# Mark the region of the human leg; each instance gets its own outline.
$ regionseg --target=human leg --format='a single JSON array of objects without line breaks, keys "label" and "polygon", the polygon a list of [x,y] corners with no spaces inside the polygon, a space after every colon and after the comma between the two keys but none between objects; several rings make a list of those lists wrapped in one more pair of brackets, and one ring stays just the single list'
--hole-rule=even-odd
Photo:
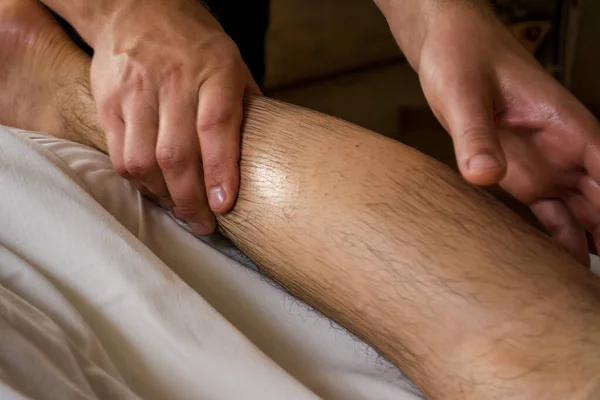
[{"label": "human leg", "polygon": [[[395,368],[383,361],[371,348],[348,335],[335,324],[311,311],[306,305],[292,298],[255,271],[250,271],[223,257],[184,230],[166,214],[141,197],[126,180],[119,178],[106,155],[85,147],[37,134],[27,133],[27,141],[42,144],[44,152],[58,157],[56,165],[60,166],[105,209],[202,297],[219,313],[273,361],[299,381],[321,397],[331,399],[414,399],[415,390]],[[6,58],[4,66],[16,70],[28,65],[49,66],[55,61],[47,56],[19,60],[19,53]],[[11,95],[0,78],[0,92],[4,99],[10,99]],[[36,122],[43,132],[43,121],[37,121],[33,113],[26,122]],[[39,98],[24,86],[21,93],[30,95],[32,101]],[[23,221],[24,229],[34,228],[30,218]],[[76,94],[82,92],[77,82],[72,82],[77,86],[68,90]],[[31,0],[14,0],[13,3],[22,7]],[[41,22],[44,14],[37,14],[36,21]],[[35,83],[38,76],[33,75],[29,78]],[[36,14],[35,8],[24,14]],[[61,230],[73,229],[61,224]],[[72,67],[68,72],[72,77],[75,71]],[[36,83],[42,87],[48,80]],[[43,68],[36,71],[40,75]],[[76,113],[84,108],[78,107]]]},{"label": "human leg", "polygon": [[341,121],[264,99],[249,106],[242,153],[242,190],[234,211],[220,220],[221,228],[270,275],[290,290],[365,339],[407,372],[422,390],[433,398],[548,398],[578,396],[577,390],[586,391],[588,382],[597,382],[600,344],[594,333],[600,322],[600,281],[509,211],[471,186],[440,164],[400,144]]},{"label": "human leg", "polygon": [[598,280],[552,244],[505,209],[470,187],[444,168],[414,151],[348,124],[293,107],[259,99],[249,102],[242,154],[242,190],[234,212],[219,220],[224,231],[262,266],[264,271],[304,300],[335,319],[372,344],[407,373],[434,399],[469,390],[465,398],[504,398],[521,394],[526,398],[542,398],[549,392],[567,395],[587,390],[597,375],[598,344],[593,337],[600,322]]},{"label": "human leg", "polygon": [[[38,4],[31,6],[31,1],[3,0],[0,4],[0,80],[0,124],[35,131],[43,131],[55,136],[70,140],[76,140],[87,145],[94,145],[88,136],[98,125],[97,119],[92,122],[95,117],[95,106],[88,86],[81,84],[89,79],[89,58],[74,46],[64,44],[69,43],[67,34],[52,23],[47,23],[53,19],[44,8]],[[71,137],[69,132],[75,132],[68,125],[77,120],[77,133]],[[68,103],[75,106],[64,108]],[[16,65],[12,60],[20,60]],[[83,126],[91,122],[88,128]]]},{"label": "human leg", "polygon": [[[118,222],[83,189],[79,177],[47,148],[19,138],[0,127],[0,290],[0,369],[0,398],[15,398],[5,395],[4,386],[28,389],[20,395],[33,399],[79,398],[108,400],[155,399],[191,400],[199,398],[222,399],[255,398],[281,399],[287,396],[302,399],[316,399],[316,395],[268,357],[263,352]],[[19,309],[8,302],[6,292],[27,305]],[[71,396],[62,396],[65,387],[71,391]]]},{"label": "human leg", "polygon": [[[599,342],[593,336],[600,326],[599,281],[576,264],[571,258],[502,207],[461,181],[457,176],[426,157],[402,145],[330,117],[265,99],[251,99],[248,103],[242,150],[242,187],[235,211],[219,220],[224,231],[261,264],[264,271],[300,297],[343,324],[375,346],[394,363],[404,369],[431,398],[547,398],[591,394],[597,387]],[[102,131],[96,128],[94,141],[102,149]],[[93,116],[80,115],[86,127]]]}]

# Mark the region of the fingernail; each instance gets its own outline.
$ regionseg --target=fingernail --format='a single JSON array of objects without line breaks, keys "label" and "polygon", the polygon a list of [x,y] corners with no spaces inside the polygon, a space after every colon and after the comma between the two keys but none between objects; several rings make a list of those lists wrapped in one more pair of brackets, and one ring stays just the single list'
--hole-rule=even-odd
[{"label": "fingernail", "polygon": [[201,236],[206,236],[210,235],[211,232],[205,224],[201,223],[189,223],[189,225],[194,233]]},{"label": "fingernail", "polygon": [[226,195],[224,190],[220,187],[213,187],[209,192],[209,204],[211,208],[211,209],[215,210],[221,208],[224,203],[226,199]]},{"label": "fingernail", "polygon": [[471,170],[485,170],[494,169],[500,167],[499,161],[493,156],[487,153],[481,153],[472,157],[469,161],[468,168]]}]

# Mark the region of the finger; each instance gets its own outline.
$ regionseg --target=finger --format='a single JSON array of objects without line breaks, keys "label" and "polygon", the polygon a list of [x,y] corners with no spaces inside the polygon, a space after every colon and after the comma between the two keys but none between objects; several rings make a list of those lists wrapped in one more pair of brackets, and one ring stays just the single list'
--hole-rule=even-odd
[{"label": "finger", "polygon": [[259,85],[256,82],[247,68],[247,73],[246,71],[247,78],[246,87],[245,91],[246,95],[263,95]]},{"label": "finger", "polygon": [[115,102],[105,102],[98,105],[99,119],[102,127],[106,133],[106,141],[107,149],[115,170],[118,174],[127,179],[131,179],[124,162],[123,153],[125,129],[125,125],[122,116],[120,105]]},{"label": "finger", "polygon": [[124,158],[124,147],[125,125],[122,118],[115,113],[115,114],[105,116],[103,126],[106,132],[106,146],[114,168],[118,174],[129,181],[133,188],[139,191],[142,195],[146,196],[151,193],[141,182],[134,179],[129,173],[125,165]]},{"label": "finger", "polygon": [[588,199],[581,194],[573,193],[568,195],[564,199],[568,206],[574,216],[586,230],[592,234],[596,248],[600,250],[600,214]]},{"label": "finger", "polygon": [[239,185],[240,134],[244,93],[246,81],[234,71],[214,75],[202,84],[199,91],[199,100],[197,122],[197,133],[199,138],[206,186],[210,207],[215,213],[223,213],[229,211],[233,205],[236,198]]},{"label": "finger", "polygon": [[586,145],[583,156],[584,166],[588,173],[596,182],[600,182],[600,128],[598,127],[598,123],[595,119],[590,125],[590,142]]},{"label": "finger", "polygon": [[597,212],[600,212],[600,186],[597,181],[588,175],[582,178],[579,182],[579,189],[583,195],[589,202]]},{"label": "finger", "polygon": [[440,106],[442,116],[446,123],[453,140],[459,169],[464,177],[470,182],[477,185],[490,185],[498,183],[504,176],[506,172],[506,163],[504,154],[496,135],[494,120],[494,103],[490,82],[483,78],[478,79],[470,76],[455,80],[460,84],[454,84],[445,95],[445,98],[437,101]]},{"label": "finger", "polygon": [[161,95],[159,108],[160,112],[158,141],[156,151],[156,156],[175,206],[176,213],[188,222],[195,234],[202,235],[208,235],[215,231],[216,222],[208,204],[202,171],[199,142],[195,129],[195,121],[197,104],[195,100],[197,96],[182,96],[180,91],[176,87]]},{"label": "finger", "polygon": [[123,155],[125,167],[130,175],[144,185],[159,201],[165,208],[173,206],[162,172],[156,160],[156,148],[158,133],[158,111],[156,105],[156,99],[153,93],[149,91],[134,91],[123,104],[123,112],[125,123],[125,134]]},{"label": "finger", "polygon": [[112,162],[116,172],[122,177],[128,180],[132,187],[144,196],[149,197],[153,194],[139,181],[133,178],[129,173],[125,165],[123,153],[124,141],[124,133],[119,133],[117,134],[106,134],[106,140],[107,148]]},{"label": "finger", "polygon": [[553,239],[573,256],[576,260],[585,265],[589,265],[589,256],[585,231],[575,218],[565,203],[557,199],[555,200],[544,200],[533,204],[531,208],[539,220],[549,232]]}]

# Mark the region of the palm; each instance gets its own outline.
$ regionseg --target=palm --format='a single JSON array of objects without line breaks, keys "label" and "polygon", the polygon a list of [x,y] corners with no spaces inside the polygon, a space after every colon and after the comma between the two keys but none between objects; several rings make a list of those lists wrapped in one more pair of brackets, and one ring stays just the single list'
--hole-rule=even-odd
[{"label": "palm", "polygon": [[[454,24],[433,36],[421,54],[419,73],[424,92],[434,112],[453,138],[459,168],[466,179],[475,184],[484,185],[499,183],[516,198],[529,205],[542,223],[559,243],[578,259],[587,263],[587,250],[584,228],[594,234],[596,243],[600,244],[600,189],[596,182],[600,182],[600,131],[597,120],[566,90],[545,71],[504,31],[496,28],[480,41],[473,41],[474,33]],[[482,163],[473,163],[475,155],[493,155],[491,162],[489,157]],[[458,51],[455,42],[461,43]]]},{"label": "palm", "polygon": [[[512,104],[496,115],[497,134],[507,162],[507,173],[500,183],[506,190],[524,203],[529,204],[540,220],[560,243],[579,259],[583,261],[588,257],[583,228],[595,234],[600,221],[596,210],[600,210],[600,191],[593,177],[600,175],[599,165],[594,165],[594,159],[600,156],[595,146],[599,139],[597,123],[585,108],[581,105],[565,90],[544,74],[538,78],[544,82],[535,81],[531,83],[517,82],[512,86],[519,89],[511,92]],[[600,235],[596,235],[596,242],[600,244]]]}]

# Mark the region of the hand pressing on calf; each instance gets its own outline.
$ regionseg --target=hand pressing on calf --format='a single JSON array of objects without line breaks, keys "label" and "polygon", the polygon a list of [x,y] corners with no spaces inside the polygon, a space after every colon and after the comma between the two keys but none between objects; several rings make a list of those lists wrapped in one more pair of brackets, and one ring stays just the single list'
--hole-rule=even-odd
[{"label": "hand pressing on calf", "polygon": [[589,264],[585,228],[595,236],[596,245],[600,244],[600,128],[593,115],[545,71],[500,22],[483,0],[441,2],[430,0],[416,1],[379,0],[380,6],[386,15],[396,37],[419,76],[426,97],[434,113],[453,139],[458,165],[464,178],[475,185],[490,185],[498,183],[515,197],[529,206],[557,241],[582,263]]},{"label": "hand pressing on calf", "polygon": [[91,67],[91,84],[101,123],[106,132],[109,153],[117,171],[160,200],[164,206],[173,207],[176,215],[188,222],[196,234],[207,235],[214,231],[216,224],[213,212],[222,213],[232,208],[239,186],[239,153],[243,98],[246,91],[259,92],[235,45],[207,10],[197,0],[154,1],[128,0],[105,7],[104,24],[90,26],[90,32],[82,32],[95,51]]}]

